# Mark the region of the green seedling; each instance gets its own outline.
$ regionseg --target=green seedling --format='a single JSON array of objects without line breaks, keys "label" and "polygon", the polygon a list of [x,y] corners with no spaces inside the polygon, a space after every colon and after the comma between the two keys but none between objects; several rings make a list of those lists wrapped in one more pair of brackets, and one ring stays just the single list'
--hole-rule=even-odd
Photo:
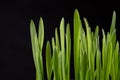
[{"label": "green seedling", "polygon": [[[83,19],[85,26],[85,31],[84,29],[82,25],[82,24],[78,10],[76,9],[74,13],[73,26],[73,48],[74,62],[74,66],[75,80],[120,80],[120,62],[119,47],[119,43],[116,38],[116,31],[115,27],[116,23],[116,14],[114,10],[113,14],[110,29],[110,31],[106,33],[103,28],[102,31],[102,44],[100,44],[99,37],[99,26],[97,25],[95,29],[95,31],[92,31],[89,24],[87,19],[85,18]],[[51,41],[47,41],[46,46],[46,66],[47,80],[71,80],[70,75],[70,67],[71,47],[71,39],[70,24],[68,23],[65,28],[65,23],[64,18],[62,18],[60,23],[59,32],[61,33],[58,33],[58,28],[55,28],[55,37],[52,37]],[[30,26],[30,30],[32,47],[33,57],[36,70],[36,80],[44,80],[43,62],[42,55],[42,51],[44,40],[44,26],[42,18],[40,18],[38,33],[38,35],[37,36],[35,25],[33,21],[31,20]],[[102,47],[100,50],[100,46]],[[53,76],[52,78],[52,74],[53,72]]]},{"label": "green seedling", "polygon": [[43,71],[44,73],[43,68],[42,53],[43,44],[44,40],[44,27],[42,18],[40,18],[39,26],[38,37],[37,35],[34,22],[31,20],[30,27],[31,41],[32,45],[33,57],[36,70],[36,80],[44,80],[44,75]]}]

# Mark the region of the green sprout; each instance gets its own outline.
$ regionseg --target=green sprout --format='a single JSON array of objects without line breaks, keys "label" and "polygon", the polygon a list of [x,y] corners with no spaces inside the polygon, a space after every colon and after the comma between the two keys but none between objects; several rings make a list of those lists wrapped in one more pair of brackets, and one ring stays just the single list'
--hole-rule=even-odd
[{"label": "green sprout", "polygon": [[44,75],[43,71],[44,73],[43,68],[42,53],[43,44],[44,40],[44,26],[42,18],[40,18],[39,26],[38,37],[37,35],[34,22],[31,20],[30,27],[31,40],[32,44],[33,57],[36,70],[36,80],[44,80]]},{"label": "green sprout", "polygon": [[[53,53],[53,68],[54,76],[54,80],[70,80],[70,61],[71,47],[71,37],[70,30],[70,26],[71,25],[67,24],[66,29],[66,34],[64,30],[64,24],[65,26],[64,22],[64,18],[62,18],[60,25],[60,30],[59,28],[60,32],[60,41],[59,38],[58,32],[56,27],[55,32],[55,41],[53,37],[52,39],[52,43]],[[65,45],[66,43],[66,47]]]},{"label": "green sprout", "polygon": [[[84,29],[82,25],[82,24],[78,10],[76,9],[74,13],[73,26],[73,46],[74,64],[74,68],[75,80],[120,80],[120,64],[119,47],[119,43],[116,38],[116,31],[115,27],[116,23],[116,14],[114,10],[113,14],[110,29],[110,31],[106,33],[103,28],[102,31],[102,44],[100,44],[99,37],[99,26],[97,25],[95,29],[95,31],[92,31],[89,24],[87,19],[85,18],[84,17],[85,31]],[[60,24],[59,33],[58,35],[58,30],[59,29],[55,28],[55,37],[52,37],[51,41],[47,41],[46,46],[46,66],[47,80],[70,80],[70,67],[71,47],[71,39],[70,24],[68,23],[65,28],[65,23],[64,18],[62,18]],[[37,35],[34,22],[31,19],[30,26],[31,41],[32,45],[33,57],[36,70],[36,80],[44,80],[43,62],[42,55],[42,51],[44,40],[44,26],[42,18],[40,18],[39,26],[38,35]],[[100,50],[100,46],[102,47]],[[52,78],[52,74],[53,72],[53,76]]]}]

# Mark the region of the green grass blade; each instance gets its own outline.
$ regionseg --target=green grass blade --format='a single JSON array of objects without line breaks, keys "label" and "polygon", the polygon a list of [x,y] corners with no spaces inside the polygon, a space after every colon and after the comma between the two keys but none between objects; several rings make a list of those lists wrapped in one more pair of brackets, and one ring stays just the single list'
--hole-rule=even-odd
[{"label": "green grass blade", "polygon": [[111,23],[110,32],[110,33],[114,32],[116,23],[116,14],[114,10]]},{"label": "green grass blade", "polygon": [[102,43],[102,59],[103,69],[105,66],[105,62],[106,60],[105,61],[106,57],[106,51],[107,53],[106,48],[107,48],[106,43],[106,38],[104,30],[102,29],[103,36]]},{"label": "green grass blade", "polygon": [[106,80],[110,79],[109,78],[110,71],[111,67],[111,64],[112,60],[111,62],[112,58],[112,45],[111,41],[108,45],[108,49],[106,50],[108,50],[107,55],[107,60],[106,73]]},{"label": "green grass blade", "polygon": [[54,77],[55,79],[53,80],[59,80],[59,68],[57,67],[59,67],[58,63],[59,64],[58,58],[59,60],[58,56],[58,52],[57,54],[56,48],[54,48],[53,55],[53,60],[54,64],[53,62],[54,66]]},{"label": "green grass blade", "polygon": [[96,80],[102,80],[101,75],[102,68],[101,65],[101,55],[99,41],[99,28],[100,27],[96,26],[95,33],[95,44],[94,48],[96,48],[95,54],[96,52],[95,56],[96,54],[96,73],[95,71],[96,75],[95,78],[96,76]]},{"label": "green grass blade", "polygon": [[60,45],[58,33],[57,27],[55,30],[55,38],[57,51],[60,52]]},{"label": "green grass blade", "polygon": [[87,42],[85,33],[83,29],[82,30],[82,36],[81,34],[82,38],[81,36],[82,43],[81,47],[82,46],[85,53],[87,54]]},{"label": "green grass blade", "polygon": [[96,80],[101,80],[100,73],[101,75],[101,54],[99,49],[97,49],[96,60],[96,72],[97,70]]},{"label": "green grass blade", "polygon": [[65,38],[64,25],[64,18],[62,18],[60,24],[60,35],[61,45],[61,49],[64,54],[65,48],[65,43],[64,38]]},{"label": "green grass blade", "polygon": [[[40,73],[38,76],[40,76],[39,80],[44,80],[43,61],[42,61],[42,55],[38,56],[38,63],[39,63]],[[41,53],[42,54],[42,53]],[[41,75],[41,76],[40,75]]]},{"label": "green grass blade", "polygon": [[81,71],[82,73],[81,74],[83,75],[81,80],[85,80],[86,79],[86,75],[88,67],[88,55],[85,53],[84,52],[82,59],[82,64]]},{"label": "green grass blade", "polygon": [[67,79],[66,78],[65,73],[65,38],[64,25],[64,19],[63,17],[60,23],[60,36],[61,46],[62,58],[62,70],[63,80]]},{"label": "green grass blade", "polygon": [[67,75],[66,73],[67,77],[66,75],[66,80],[70,80],[70,62],[71,48],[71,37],[70,30],[70,26],[71,25],[67,24],[66,31],[66,71]]},{"label": "green grass blade", "polygon": [[[43,80],[44,79],[43,68],[42,57],[42,53],[41,55],[42,51],[41,52],[42,49],[41,47],[41,51],[39,47],[39,46],[38,42],[39,44],[37,37],[37,35],[34,22],[32,21],[31,20],[30,27],[31,39],[33,52],[33,56],[36,69],[36,80]],[[43,35],[45,34],[43,33],[42,33]]]},{"label": "green grass blade", "polygon": [[85,25],[86,26],[87,38],[87,46],[88,52],[87,50],[89,62],[89,66],[91,66],[91,61],[90,63],[91,59],[90,61],[91,56],[89,55],[93,55],[91,53],[92,42],[91,44],[91,30],[90,29],[87,21],[85,17],[84,19]]},{"label": "green grass blade", "polygon": [[80,72],[80,80],[85,80],[86,79],[87,71],[89,67],[88,62],[88,57],[87,50],[86,37],[84,31],[85,30],[82,30],[80,44],[80,54],[79,52],[80,56],[80,68],[79,66]]},{"label": "green grass blade", "polygon": [[32,49],[33,56],[35,67],[36,67],[37,62],[36,61],[36,57],[35,44],[35,37],[37,37],[37,35],[34,22],[32,21],[34,20],[31,20],[30,25],[30,33],[31,37]]},{"label": "green grass blade", "polygon": [[[31,20],[30,26],[31,40],[32,44],[33,56],[34,61],[36,70],[36,80],[42,80],[43,79],[42,76],[42,69],[40,67],[44,66],[43,65],[42,66],[39,60],[39,56],[41,55],[38,55],[39,49],[37,37],[37,35],[34,22],[32,21]],[[38,75],[39,75],[39,76],[38,77]]]},{"label": "green grass blade", "polygon": [[78,56],[79,58],[79,47],[80,33],[80,27],[82,27],[82,25],[79,14],[78,10],[76,9],[74,13],[74,23],[73,21],[74,25],[74,32],[73,30],[74,34],[74,66],[75,76],[75,80],[79,80],[79,72],[78,67],[79,63],[78,60],[79,62]]},{"label": "green grass blade", "polygon": [[38,40],[39,48],[40,52],[37,54],[41,55],[39,56],[40,66],[41,64],[40,68],[41,66],[42,79],[44,79],[44,75],[43,66],[42,55],[42,51],[44,40],[44,24],[42,18],[40,18],[39,26],[38,35]]},{"label": "green grass blade", "polygon": [[[103,80],[106,80],[107,76],[108,78],[107,73],[107,69],[106,71],[107,66],[106,68],[108,62],[107,61],[108,57],[107,59],[107,50],[108,44],[104,30],[102,29],[103,36],[102,43],[102,62],[103,66],[102,64],[103,68],[103,75],[102,73],[103,77]],[[109,39],[108,40],[109,42]]]},{"label": "green grass blade", "polygon": [[44,26],[42,18],[40,18],[39,27],[38,35],[38,39],[40,47],[40,51],[42,52],[43,45],[44,39]]},{"label": "green grass blade", "polygon": [[99,33],[99,26],[97,24],[95,31],[95,36],[98,37]]},{"label": "green grass blade", "polygon": [[94,55],[92,51],[91,52],[92,48],[92,38],[91,40],[92,35],[91,30],[89,26],[88,22],[86,18],[84,18],[85,26],[86,26],[87,38],[87,46],[88,52],[87,50],[88,56],[88,58],[90,70],[90,79],[93,80],[94,80]]},{"label": "green grass blade", "polygon": [[118,78],[119,74],[118,76],[119,68],[119,41],[118,43],[117,41],[116,46],[113,53],[113,64],[111,65],[115,64],[114,65],[113,69],[115,73],[113,75],[115,76],[115,80],[116,80],[120,79]]},{"label": "green grass blade", "polygon": [[[40,55],[39,54],[39,49],[38,40],[36,36],[35,39],[35,46],[36,56],[35,54],[36,58],[36,69],[37,75],[36,73],[37,77],[36,80],[43,80],[43,68],[42,65],[43,67],[42,62],[42,58],[41,60],[42,56]],[[41,53],[41,52],[40,51],[40,53]]]},{"label": "green grass blade", "polygon": [[113,35],[112,38],[112,44],[115,49],[116,39],[116,33],[113,31],[115,31],[116,19],[116,14],[114,10],[111,23],[110,32],[110,34]]},{"label": "green grass blade", "polygon": [[62,55],[61,50],[58,55],[59,61],[59,68],[60,80],[62,80],[63,76],[62,71]]},{"label": "green grass blade", "polygon": [[48,40],[46,47],[46,67],[48,80],[51,80],[52,67],[51,60],[52,60],[51,57],[51,47],[49,42]]}]

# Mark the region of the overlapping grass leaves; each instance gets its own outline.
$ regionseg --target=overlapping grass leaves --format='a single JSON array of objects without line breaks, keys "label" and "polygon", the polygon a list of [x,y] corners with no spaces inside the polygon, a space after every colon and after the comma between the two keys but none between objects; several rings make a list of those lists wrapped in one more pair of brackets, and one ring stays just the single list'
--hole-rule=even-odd
[{"label": "overlapping grass leaves", "polygon": [[40,20],[39,24],[40,22],[39,26],[38,37],[37,35],[34,22],[31,20],[30,27],[31,41],[32,45],[33,57],[35,65],[36,71],[36,80],[43,80],[44,79],[44,75],[43,71],[44,73],[43,68],[42,54],[42,50],[44,39],[44,26],[42,18],[40,18]]},{"label": "overlapping grass leaves", "polygon": [[[81,21],[79,13],[77,9],[76,9],[74,13],[73,26],[73,46],[74,64],[75,80],[120,80],[120,64],[119,47],[119,43],[116,38],[116,31],[115,27],[116,23],[116,14],[114,10],[113,14],[110,29],[110,31],[106,33],[104,30],[103,28],[102,30],[102,35],[101,40],[102,38],[102,44],[100,44],[99,37],[99,26],[96,26],[95,31],[92,31],[89,24],[88,20],[85,18],[83,19],[85,26],[85,31],[82,25],[82,21]],[[71,47],[71,37],[70,26],[69,22],[65,27],[65,23],[64,18],[62,18],[60,24],[59,32],[57,28],[55,28],[55,37],[52,37],[51,41],[47,41],[46,48],[46,63],[47,79],[50,80],[70,80],[70,67]],[[31,19],[30,27],[31,41],[32,45],[33,57],[36,70],[36,80],[44,80],[43,66],[42,51],[44,40],[44,26],[42,18],[40,18],[38,34],[37,36],[35,25],[33,21]],[[100,46],[102,47],[100,50]],[[53,72],[53,76],[52,78],[52,74]]]}]

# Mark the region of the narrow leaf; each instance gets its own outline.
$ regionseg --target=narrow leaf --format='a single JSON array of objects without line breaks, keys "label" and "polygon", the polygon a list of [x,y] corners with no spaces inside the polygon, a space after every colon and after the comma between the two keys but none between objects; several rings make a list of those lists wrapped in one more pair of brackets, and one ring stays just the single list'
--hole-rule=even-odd
[{"label": "narrow leaf", "polygon": [[78,68],[79,62],[79,57],[78,59],[79,55],[79,46],[80,34],[80,30],[82,26],[82,25],[79,14],[77,8],[74,13],[74,32],[73,30],[74,34],[74,66],[75,76],[75,80],[79,80],[79,72]]},{"label": "narrow leaf", "polygon": [[42,18],[40,18],[39,27],[38,35],[38,39],[40,47],[40,51],[42,51],[44,39],[44,26]]},{"label": "narrow leaf", "polygon": [[51,47],[49,42],[48,40],[46,47],[46,67],[48,80],[51,80],[52,67],[51,62]]},{"label": "narrow leaf", "polygon": [[71,37],[70,30],[70,26],[71,25],[67,24],[66,31],[66,69],[67,73],[66,71],[67,75],[66,79],[69,80],[70,80],[70,62],[71,48]]}]

